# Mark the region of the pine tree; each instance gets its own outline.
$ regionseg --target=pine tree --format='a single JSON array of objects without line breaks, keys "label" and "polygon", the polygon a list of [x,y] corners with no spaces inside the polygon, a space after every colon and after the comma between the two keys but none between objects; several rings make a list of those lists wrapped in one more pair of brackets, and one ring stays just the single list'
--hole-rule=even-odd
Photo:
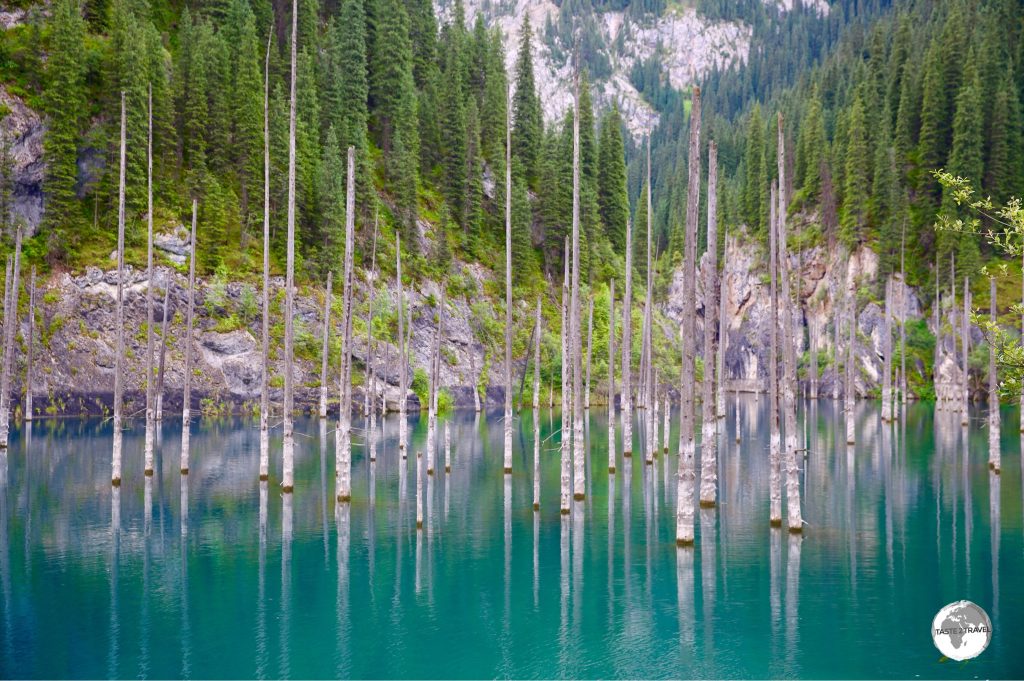
[{"label": "pine tree", "polygon": [[1021,185],[1024,178],[1022,174],[1022,159],[1019,151],[1024,143],[1022,127],[1021,108],[1016,89],[1012,69],[1008,69],[1002,82],[995,93],[992,103],[992,119],[988,142],[989,152],[985,170],[986,174],[984,188],[997,203],[1005,203]]},{"label": "pine tree", "polygon": [[622,122],[617,106],[613,105],[602,118],[598,168],[598,199],[602,222],[607,237],[617,253],[623,253],[625,246],[625,237],[626,223],[629,217],[629,202],[626,185],[627,181],[624,144],[622,134]]},{"label": "pine tree", "polygon": [[508,113],[508,83],[504,63],[504,53],[500,34],[496,31],[490,34],[485,67],[485,78],[483,99],[480,111],[480,131],[482,156],[495,171],[495,176],[501,176],[497,171],[497,166],[504,163],[504,154],[503,143]]},{"label": "pine tree", "polygon": [[335,41],[338,53],[338,68],[337,79],[340,83],[339,91],[341,106],[338,114],[339,126],[336,130],[341,151],[350,146],[355,148],[356,178],[356,204],[366,210],[372,204],[371,197],[372,188],[367,150],[368,101],[369,91],[367,69],[366,17],[364,10],[364,0],[342,0],[339,10],[339,19],[335,26]]},{"label": "pine tree", "polygon": [[513,281],[516,286],[523,284],[528,278],[533,269],[532,262],[532,217],[527,189],[527,184],[517,161],[513,159],[512,212],[512,249]]},{"label": "pine tree", "polygon": [[532,33],[528,17],[524,17],[521,33],[519,51],[516,64],[515,89],[513,108],[512,153],[522,164],[525,178],[530,186],[535,186],[539,176],[538,167],[543,125],[540,102],[536,92],[532,48]]},{"label": "pine tree", "polygon": [[[965,67],[963,83],[956,97],[952,134],[952,150],[949,157],[948,170],[955,175],[968,179],[973,187],[980,186],[983,173],[983,118],[980,82],[976,60],[972,49]],[[951,197],[946,196],[947,202],[952,203]]]},{"label": "pine tree", "polygon": [[44,227],[48,234],[47,242],[51,252],[61,258],[76,247],[76,218],[77,147],[85,104],[85,65],[81,59],[86,30],[77,0],[57,0],[53,5],[51,46],[46,66],[47,87],[45,91],[44,106],[50,118],[49,129],[44,139],[44,157],[46,161],[45,193],[46,206]]},{"label": "pine tree", "polygon": [[450,27],[446,32],[446,63],[441,90],[441,135],[443,172],[442,177],[443,191],[452,213],[461,224],[463,219],[465,204],[466,185],[467,139],[465,101],[466,96],[463,90],[463,32],[457,27]]},{"label": "pine tree", "polygon": [[478,248],[483,216],[483,196],[482,169],[480,151],[481,146],[479,117],[475,98],[470,97],[467,104],[465,187],[462,222],[467,251],[471,254],[479,256]]},{"label": "pine tree", "polygon": [[[944,167],[948,151],[950,108],[946,90],[945,77],[939,40],[931,43],[926,54],[924,66],[922,103],[921,108],[921,122],[918,146],[919,166],[927,171]],[[937,186],[931,180],[925,179],[925,187],[932,191]]]},{"label": "pine tree", "polygon": [[817,199],[821,189],[821,166],[826,156],[828,145],[824,124],[824,118],[820,100],[816,87],[809,102],[800,128],[796,152],[795,173],[794,183],[802,189],[808,199]]},{"label": "pine tree", "polygon": [[233,80],[230,96],[230,109],[233,113],[232,149],[235,155],[234,164],[240,187],[241,210],[247,224],[256,224],[261,220],[263,187],[263,93],[262,72],[263,52],[261,42],[256,33],[255,17],[244,0],[235,0],[232,5],[231,18],[238,28],[236,42],[230,42]]},{"label": "pine tree", "polygon": [[748,119],[744,159],[746,171],[743,193],[743,218],[754,233],[762,233],[764,224],[767,202],[765,190],[769,175],[766,168],[764,134],[764,126],[759,105],[755,104]]}]

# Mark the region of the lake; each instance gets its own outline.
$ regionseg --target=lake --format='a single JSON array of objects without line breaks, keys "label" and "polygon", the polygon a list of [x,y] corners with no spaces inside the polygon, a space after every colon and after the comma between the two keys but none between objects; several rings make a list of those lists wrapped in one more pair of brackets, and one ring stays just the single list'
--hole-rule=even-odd
[{"label": "lake", "polygon": [[[827,399],[803,409],[809,450],[801,473],[806,529],[802,536],[768,527],[768,401],[731,396],[719,453],[719,505],[696,513],[696,546],[677,550],[674,533],[676,450],[645,466],[637,427],[634,458],[619,461],[616,475],[607,473],[607,411],[590,410],[587,496],[565,517],[559,513],[558,413],[542,409],[542,510],[532,511],[532,413],[516,418],[514,474],[502,475],[502,415],[450,414],[454,465],[424,482],[424,528],[416,530],[416,461],[398,457],[396,416],[388,416],[376,463],[369,463],[362,429],[354,435],[352,503],[334,502],[334,430],[314,418],[296,421],[296,492],[280,494],[280,428],[272,432],[271,480],[258,482],[259,424],[251,419],[198,419],[193,423],[190,474],[179,475],[180,420],[172,417],[161,426],[155,476],[143,477],[143,422],[135,419],[126,434],[122,487],[110,487],[111,423],[98,420],[50,420],[16,426],[0,469],[0,677],[299,677],[857,677],[1023,677],[1024,658],[1016,646],[1024,632],[1024,532],[1019,411],[1003,408],[1003,475],[988,471],[984,410],[974,413],[970,431],[960,428],[958,417],[913,403],[895,425],[882,425],[876,403],[858,403],[857,446],[848,449],[841,414]],[[967,662],[944,661],[930,638],[931,619],[943,605],[969,598],[989,613],[995,634],[987,651]],[[412,416],[412,453],[426,444],[426,416]]]}]

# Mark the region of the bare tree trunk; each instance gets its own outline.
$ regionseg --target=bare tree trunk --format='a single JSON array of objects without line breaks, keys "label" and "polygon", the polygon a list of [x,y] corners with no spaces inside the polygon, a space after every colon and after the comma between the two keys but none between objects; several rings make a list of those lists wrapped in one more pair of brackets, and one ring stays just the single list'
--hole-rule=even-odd
[{"label": "bare tree trunk", "polygon": [[778,259],[778,231],[776,226],[778,205],[777,194],[777,184],[773,181],[770,192],[769,246],[770,250],[770,321],[771,328],[769,336],[769,408],[770,431],[769,466],[770,527],[781,526],[782,520],[782,502],[780,452],[782,446],[780,428],[780,414],[781,408],[778,377],[779,343]]},{"label": "bare tree trunk", "polygon": [[798,387],[797,380],[796,330],[794,326],[793,311],[799,311],[799,292],[794,300],[791,290],[786,220],[788,201],[786,186],[785,147],[782,116],[780,112],[777,117],[778,139],[779,206],[777,210],[778,248],[781,266],[782,288],[784,303],[784,326],[783,333],[786,340],[786,350],[784,354],[785,371],[784,394],[786,410],[785,436],[786,440],[785,459],[785,474],[786,500],[788,528],[790,532],[803,532],[800,492],[799,471],[797,453],[800,443],[796,412]]},{"label": "bare tree trunk", "polygon": [[474,412],[478,414],[481,410],[481,402],[479,392],[479,376],[476,369],[475,360],[475,353],[471,351],[470,354],[470,373],[472,382],[472,390],[474,401]]},{"label": "bare tree trunk", "polygon": [[[949,318],[953,343],[953,349],[954,359],[956,359],[957,338],[959,331],[957,319],[956,281],[955,260],[955,253],[951,253],[951,272],[950,285],[951,305]],[[946,395],[947,405],[951,412],[960,412],[961,400],[955,398],[956,393],[958,392],[955,386],[950,386]],[[965,356],[964,358],[962,372],[966,374],[969,373],[969,367]]]},{"label": "bare tree trunk", "polygon": [[652,344],[651,340],[653,299],[652,242],[652,206],[651,183],[650,139],[648,135],[647,142],[647,190],[646,194],[647,212],[646,239],[646,295],[644,309],[644,321],[642,347],[643,367],[641,373],[643,384],[642,398],[645,409],[650,411],[645,417],[646,426],[645,431],[646,441],[645,464],[652,465],[657,444],[657,417],[655,405],[655,388],[653,379]]},{"label": "bare tree trunk", "polygon": [[887,278],[885,286],[883,314],[882,343],[883,365],[881,418],[883,422],[892,422],[892,383],[891,374],[892,368],[891,345],[891,278]]},{"label": "bare tree trunk", "polygon": [[571,441],[569,435],[571,424],[571,411],[569,405],[569,387],[571,379],[571,368],[569,344],[569,302],[570,298],[569,287],[569,273],[570,263],[569,236],[565,240],[565,250],[562,295],[561,338],[561,403],[560,464],[560,514],[568,514],[570,510],[572,483],[571,458]]},{"label": "bare tree trunk", "polygon": [[6,357],[6,330],[10,313],[11,282],[12,268],[12,259],[9,254],[6,259],[3,306],[3,343],[0,343],[0,352]]},{"label": "bare tree trunk", "polygon": [[833,382],[832,395],[833,401],[838,403],[839,396],[840,376],[840,369],[842,353],[841,332],[843,313],[841,309],[842,302],[838,296],[838,288],[844,284],[837,283],[837,294],[833,301],[833,315],[835,339],[834,348],[834,360],[835,378]]},{"label": "bare tree trunk", "polygon": [[25,392],[24,402],[25,420],[32,421],[34,417],[33,412],[33,391],[34,381],[33,373],[34,351],[35,305],[36,281],[36,270],[34,265],[31,270],[29,294],[28,327]]},{"label": "bare tree trunk", "polygon": [[538,295],[536,308],[535,329],[534,366],[533,413],[534,447],[533,474],[533,507],[536,512],[540,509],[540,454],[541,440],[539,411],[540,407],[540,359],[541,337],[541,297]]},{"label": "bare tree trunk", "polygon": [[319,418],[327,418],[327,380],[329,353],[330,320],[332,293],[332,285],[333,271],[329,271],[325,292],[322,333],[322,345],[319,412]]},{"label": "bare tree trunk", "polygon": [[701,110],[700,88],[695,86],[692,95],[688,157],[688,175],[685,254],[683,262],[683,278],[684,282],[683,299],[682,346],[680,440],[680,460],[678,465],[677,486],[676,545],[691,545],[694,541],[694,501],[695,473],[694,469],[695,439],[694,427],[695,413],[693,400],[695,385],[694,365],[696,245],[700,185],[700,156]]},{"label": "bare tree trunk", "polygon": [[195,274],[197,248],[197,201],[193,198],[192,207],[192,227],[191,232],[188,297],[186,320],[186,327],[183,341],[185,358],[183,397],[182,428],[180,471],[183,475],[188,474],[189,468],[191,390],[193,343]]},{"label": "bare tree trunk", "polygon": [[625,257],[625,286],[623,302],[623,321],[621,359],[622,367],[621,371],[620,410],[622,425],[623,457],[628,458],[632,456],[632,423],[631,384],[632,322],[631,318],[632,306],[632,225],[631,218],[627,218]]},{"label": "bare tree trunk", "polygon": [[700,505],[705,508],[715,506],[717,499],[717,423],[715,390],[718,379],[716,374],[718,350],[715,334],[719,316],[717,256],[717,145],[713,139],[708,146],[708,172],[707,257],[704,263],[705,316],[704,321],[704,345],[705,369],[703,387],[702,451],[701,468]]},{"label": "bare tree trunk", "polygon": [[[905,292],[907,287],[905,269],[905,235],[906,227],[904,222],[901,237],[901,275],[900,298],[900,338],[901,358],[900,381],[901,403],[906,406],[908,399],[908,382],[906,370],[906,341],[905,330],[906,320],[906,296]],[[1024,405],[1024,397],[1022,397],[1022,405]]]},{"label": "bare tree trunk", "polygon": [[364,393],[363,416],[368,417],[372,408],[372,393],[376,387],[376,379],[374,366],[373,339],[373,323],[375,316],[374,306],[376,289],[376,251],[378,231],[378,219],[377,210],[375,207],[374,231],[371,255],[371,264],[367,297],[368,305],[366,321],[367,331],[366,358],[367,358],[366,371],[368,377]]},{"label": "bare tree trunk", "polygon": [[[265,64],[264,103],[264,189],[263,234],[263,264],[261,370],[260,427],[260,451],[259,480],[266,481],[269,475],[269,375],[270,371],[269,354],[270,337],[269,332],[270,301],[269,290],[270,268],[270,169],[269,138],[269,75],[270,51],[274,32],[272,27],[268,34]],[[166,330],[166,304],[164,325]]]},{"label": "bare tree trunk", "polygon": [[164,377],[168,331],[168,305],[171,281],[168,277],[168,281],[165,283],[161,329],[161,345],[159,357],[156,384],[156,394],[155,398],[156,410],[155,417],[157,422],[161,422],[163,414]]},{"label": "bare tree trunk", "polygon": [[154,375],[154,341],[153,328],[154,320],[153,275],[153,224],[152,155],[153,139],[152,116],[152,88],[150,83],[148,90],[147,183],[147,294],[146,303],[147,315],[146,338],[146,414],[144,456],[144,474],[150,477],[153,473],[154,465],[155,416]]},{"label": "bare tree trunk", "polygon": [[[996,359],[994,343],[989,343],[988,387],[989,391],[988,400],[989,407],[988,430],[989,457],[988,466],[997,474],[1001,472],[1000,431],[1000,423],[999,400],[996,364]],[[990,321],[994,328],[997,320],[996,291],[996,285],[994,277],[990,277]]]},{"label": "bare tree trunk", "polygon": [[[124,349],[123,276],[125,223],[126,132],[126,95],[122,90],[121,97],[121,114],[119,168],[119,188],[117,266],[115,370],[114,382],[113,427],[113,450],[112,483],[119,486],[121,479],[122,442],[123,376]],[[2,445],[6,445],[7,419],[7,407],[6,403],[0,407],[0,418],[4,418],[4,423],[0,425]],[[16,318],[18,288],[18,260],[16,254],[14,270],[13,310]],[[2,397],[6,401],[8,392],[7,379],[9,372],[7,366],[11,360],[9,351],[5,366],[5,383]],[[8,334],[8,339],[15,328],[13,324]]]},{"label": "bare tree trunk", "polygon": [[809,388],[811,400],[817,400],[819,395],[819,380],[818,357],[818,351],[816,339],[816,325],[809,321],[808,324],[809,344],[810,362],[810,383]]},{"label": "bare tree trunk", "polygon": [[339,392],[339,423],[336,441],[336,459],[337,501],[344,503],[351,500],[351,374],[353,299],[354,276],[353,272],[355,203],[355,171],[354,146],[349,146],[347,151],[345,240],[342,321],[342,329]]},{"label": "bare tree trunk", "polygon": [[572,365],[573,463],[573,498],[578,501],[585,498],[586,483],[584,440],[584,419],[582,389],[582,364],[580,294],[580,199],[579,82],[578,70],[575,85],[575,95],[573,125],[573,163],[572,266],[571,320]]},{"label": "bare tree trunk", "polygon": [[616,467],[615,442],[615,391],[614,368],[615,344],[615,282],[613,278],[609,285],[609,320],[608,343],[608,456],[608,473],[615,473]]},{"label": "bare tree trunk", "polygon": [[[727,327],[725,310],[726,292],[726,258],[728,251],[728,231],[726,230],[723,242],[723,257],[722,270],[718,286],[718,340],[715,371],[716,377],[716,413],[718,419],[724,419],[726,415],[726,407],[724,385],[724,362],[727,338]],[[668,434],[666,429],[666,446]],[[717,203],[717,194],[714,199]]]},{"label": "bare tree trunk", "polygon": [[399,379],[399,447],[402,460],[407,459],[407,360],[408,360],[405,341],[405,313],[401,263],[401,235],[396,233],[396,282],[398,291]]},{"label": "bare tree trunk", "polygon": [[283,475],[282,488],[285,493],[292,492],[294,485],[294,435],[293,431],[294,391],[293,365],[294,361],[294,274],[295,248],[296,186],[296,97],[298,32],[297,28],[298,0],[292,0],[292,14],[289,110],[289,138],[287,224],[285,319],[285,365],[283,419]]},{"label": "bare tree trunk", "polygon": [[961,426],[969,426],[969,343],[970,339],[969,326],[971,299],[968,276],[964,276],[964,281],[962,325],[961,336],[964,371],[961,376]]},{"label": "bare tree trunk", "polygon": [[512,471],[512,363],[512,262],[511,207],[511,129],[510,120],[506,116],[506,149],[505,232],[506,241],[505,302],[505,352],[504,381],[505,385],[504,406],[504,473],[509,475]]},{"label": "bare tree trunk", "polygon": [[445,472],[447,473],[451,472],[451,448],[450,425],[450,421],[446,420],[445,422],[444,435],[445,459]]},{"label": "bare tree trunk", "polygon": [[442,317],[444,305],[444,288],[442,284],[440,303],[437,313],[437,322],[434,340],[432,344],[430,355],[430,368],[428,398],[427,444],[426,463],[428,476],[434,474],[435,455],[436,419],[438,380],[438,361],[442,331]]},{"label": "bare tree trunk", "polygon": [[846,348],[846,357],[844,365],[845,373],[844,398],[846,417],[846,427],[847,445],[855,445],[855,421],[854,417],[855,395],[855,383],[854,379],[856,324],[857,315],[856,308],[856,298],[853,291],[848,291],[848,342]]},{"label": "bare tree trunk", "polygon": [[592,358],[593,336],[593,323],[594,301],[592,293],[589,298],[588,330],[587,337],[587,347],[585,377],[584,406],[584,410],[589,410],[590,406],[591,392],[591,370]]}]

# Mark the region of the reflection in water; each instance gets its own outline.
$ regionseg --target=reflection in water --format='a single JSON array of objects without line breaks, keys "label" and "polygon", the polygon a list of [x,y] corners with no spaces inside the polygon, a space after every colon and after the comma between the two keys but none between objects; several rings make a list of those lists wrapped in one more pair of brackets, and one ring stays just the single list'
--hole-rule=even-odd
[{"label": "reflection in water", "polygon": [[269,493],[267,480],[259,480],[259,508],[258,553],[257,602],[257,615],[255,641],[256,647],[256,679],[267,679],[268,649],[266,622],[266,602],[265,579],[268,519],[268,499]]},{"label": "reflection in water", "polygon": [[188,535],[189,477],[183,474],[180,478],[180,575],[181,583],[179,587],[180,593],[181,623],[181,678],[191,678],[192,670],[191,622],[189,612],[188,552]]},{"label": "reflection in water", "polygon": [[718,568],[716,558],[716,546],[718,542],[715,529],[716,521],[716,508],[699,508],[701,567],[705,654],[709,662],[713,657],[714,632],[713,627],[716,594],[716,585]]},{"label": "reflection in water", "polygon": [[351,509],[349,503],[339,503],[336,507],[337,557],[336,632],[337,649],[336,653],[335,676],[339,678],[351,677],[351,645],[350,566],[350,517]]},{"label": "reflection in water", "polygon": [[994,630],[999,631],[999,565],[1000,551],[1001,515],[1000,508],[1001,496],[1000,492],[1001,484],[1001,476],[998,470],[989,470],[990,517],[990,535],[992,595],[992,622]]},{"label": "reflection in water", "polygon": [[566,678],[570,677],[568,656],[569,646],[569,619],[570,557],[570,517],[566,514],[560,514],[560,580],[560,616],[558,633],[559,667],[559,677]]},{"label": "reflection in water", "polygon": [[785,614],[786,624],[786,676],[792,678],[800,675],[800,671],[797,666],[800,653],[799,646],[799,592],[801,548],[803,537],[802,533],[789,533],[786,578]]},{"label": "reflection in water", "polygon": [[327,434],[327,418],[319,419],[319,467],[320,489],[320,507],[324,560],[325,568],[328,564],[329,560],[328,531],[327,477],[326,470]]},{"label": "reflection in water", "polygon": [[281,615],[279,620],[280,628],[279,674],[280,678],[289,678],[291,673],[290,664],[291,632],[291,588],[292,584],[291,567],[291,556],[293,533],[293,508],[294,494],[285,492],[281,495],[283,500],[282,513],[281,572]]},{"label": "reflection in water", "polygon": [[152,520],[152,509],[153,479],[152,475],[145,475],[144,480],[144,525],[143,548],[143,582],[141,598],[140,634],[141,644],[138,678],[148,678],[150,666],[149,651],[150,625],[149,607],[150,587],[150,535]]},{"label": "reflection in water", "polygon": [[11,574],[9,547],[9,533],[8,526],[10,521],[8,511],[8,453],[0,450],[0,597],[2,597],[3,615],[3,659],[13,660],[12,621],[11,605],[12,601]]},{"label": "reflection in water", "polygon": [[111,486],[111,553],[110,576],[110,613],[108,673],[109,678],[115,678],[119,676],[118,670],[120,633],[118,596],[119,592],[118,578],[119,574],[121,521],[120,486]]},{"label": "reflection in water", "polygon": [[677,580],[677,603],[680,651],[683,657],[692,656],[694,652],[696,612],[693,606],[694,582],[693,570],[694,566],[694,552],[692,546],[677,546],[676,551]]},{"label": "reflection in water", "polygon": [[[778,656],[774,653],[780,640],[781,628],[781,591],[782,587],[781,578],[781,529],[772,525],[769,529],[769,543],[770,547],[769,562],[769,598],[771,629],[771,645],[773,652],[771,658],[774,663]],[[778,669],[772,668],[769,676],[778,677],[782,675]]]},{"label": "reflection in water", "polygon": [[966,585],[970,589],[971,575],[971,552],[973,521],[973,505],[969,471],[969,452],[968,429],[961,429],[962,473],[962,481],[964,489],[964,551],[966,575]]}]

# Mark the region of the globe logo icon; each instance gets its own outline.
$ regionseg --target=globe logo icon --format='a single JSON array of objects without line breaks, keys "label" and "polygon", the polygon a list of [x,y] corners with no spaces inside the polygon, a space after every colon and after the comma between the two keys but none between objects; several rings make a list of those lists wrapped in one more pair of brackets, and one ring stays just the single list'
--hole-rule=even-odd
[{"label": "globe logo icon", "polygon": [[946,657],[956,661],[963,661],[977,657],[988,647],[992,637],[992,625],[988,615],[981,607],[970,601],[960,600],[944,606],[935,616],[932,624],[931,635],[936,648]]}]

